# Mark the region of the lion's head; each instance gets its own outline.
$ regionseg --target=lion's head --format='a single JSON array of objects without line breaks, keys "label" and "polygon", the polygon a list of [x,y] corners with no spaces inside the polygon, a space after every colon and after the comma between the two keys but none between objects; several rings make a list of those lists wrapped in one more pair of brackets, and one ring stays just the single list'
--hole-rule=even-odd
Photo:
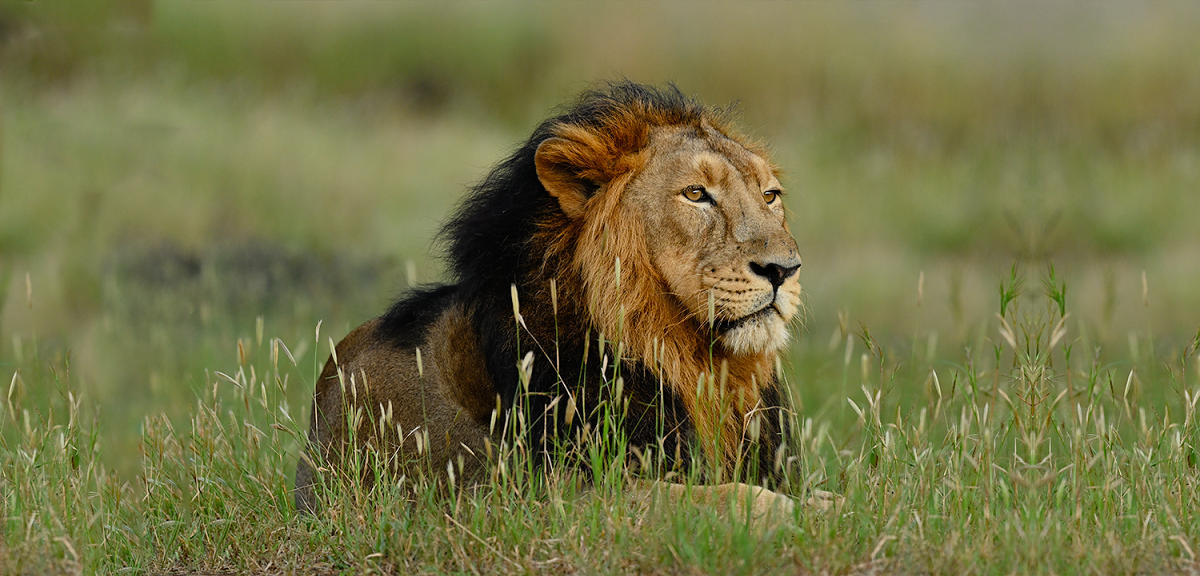
[{"label": "lion's head", "polygon": [[[655,108],[656,100],[631,98],[632,102],[609,102],[612,109],[593,122],[580,122],[568,117],[551,127],[552,136],[539,143],[535,156],[538,178],[566,216],[579,224],[583,234],[575,239],[575,262],[588,287],[585,297],[599,325],[611,324],[613,312],[647,312],[646,305],[655,304],[657,315],[683,316],[699,326],[708,326],[731,355],[761,354],[780,350],[788,341],[787,323],[797,314],[801,292],[796,273],[802,263],[785,218],[782,186],[763,149],[729,133],[716,113],[697,105]],[[629,285],[624,291],[615,284],[616,261],[623,258]]]}]

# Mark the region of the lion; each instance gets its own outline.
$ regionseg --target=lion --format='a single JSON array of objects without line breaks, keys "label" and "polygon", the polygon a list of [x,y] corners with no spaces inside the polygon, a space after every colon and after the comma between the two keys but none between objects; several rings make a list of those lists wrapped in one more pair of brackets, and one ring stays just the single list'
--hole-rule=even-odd
[{"label": "lion", "polygon": [[[318,470],[359,476],[354,481],[375,482],[371,473],[353,469],[353,451],[369,445],[382,449],[397,477],[429,475],[441,481],[475,486],[487,481],[495,446],[515,434],[542,453],[597,428],[602,400],[623,408],[620,431],[633,453],[657,455],[668,475],[694,473],[704,486],[686,490],[679,484],[641,483],[641,493],[722,501],[746,498],[756,512],[792,508],[792,499],[768,489],[782,485],[788,419],[776,363],[801,304],[800,255],[785,218],[783,186],[765,148],[732,131],[725,110],[704,106],[672,86],[656,88],[623,81],[585,92],[565,112],[541,123],[529,139],[473,188],[442,230],[451,282],[414,289],[380,316],[351,331],[335,348],[316,382],[307,450],[297,468],[295,499],[299,510],[317,511]],[[523,429],[495,425],[521,409]]]}]

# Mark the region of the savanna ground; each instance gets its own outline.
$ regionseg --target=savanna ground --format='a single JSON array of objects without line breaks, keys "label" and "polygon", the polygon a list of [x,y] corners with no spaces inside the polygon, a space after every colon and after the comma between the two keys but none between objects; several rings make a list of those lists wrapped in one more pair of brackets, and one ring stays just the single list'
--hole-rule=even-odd
[{"label": "savanna ground", "polygon": [[[0,366],[0,569],[7,573],[715,573],[1147,574],[1200,572],[1196,407],[1200,384],[1200,46],[1200,7],[1191,3],[444,3],[124,0],[5,2],[0,5]],[[622,497],[620,465],[600,473],[595,489],[582,493],[559,471],[529,475],[518,453],[496,485],[435,502],[430,491],[404,485],[366,495],[347,490],[316,518],[296,515],[289,493],[315,376],[332,340],[381,310],[405,286],[440,274],[429,240],[458,198],[541,119],[592,80],[622,76],[645,82],[673,81],[710,103],[740,102],[742,126],[769,142],[786,174],[792,228],[803,252],[807,313],[784,368],[796,413],[797,495],[812,487],[845,495],[834,513],[802,512],[773,529],[757,530],[717,510],[683,507],[643,516]]]}]

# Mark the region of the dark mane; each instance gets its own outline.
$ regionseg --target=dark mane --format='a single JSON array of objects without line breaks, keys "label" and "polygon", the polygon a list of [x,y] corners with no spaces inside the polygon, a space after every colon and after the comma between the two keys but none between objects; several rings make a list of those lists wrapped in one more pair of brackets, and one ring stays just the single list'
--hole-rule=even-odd
[{"label": "dark mane", "polygon": [[395,345],[409,348],[419,346],[423,340],[428,329],[445,308],[456,291],[457,286],[437,284],[414,288],[391,306],[387,312],[380,317],[380,332],[389,336]]}]

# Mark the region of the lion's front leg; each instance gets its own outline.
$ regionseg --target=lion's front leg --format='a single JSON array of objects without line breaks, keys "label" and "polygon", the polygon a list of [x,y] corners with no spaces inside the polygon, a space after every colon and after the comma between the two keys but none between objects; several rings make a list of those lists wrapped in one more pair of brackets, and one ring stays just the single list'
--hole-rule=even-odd
[{"label": "lion's front leg", "polygon": [[692,486],[658,481],[635,481],[630,484],[630,495],[634,500],[647,507],[647,512],[658,506],[674,506],[680,503],[687,502],[733,513],[737,519],[747,519],[756,526],[773,526],[792,517],[798,504],[790,497],[758,486],[741,483],[729,483],[709,486],[705,485]]},{"label": "lion's front leg", "polygon": [[685,502],[711,507],[720,511],[734,513],[738,519],[747,519],[755,526],[761,528],[775,527],[793,516],[798,506],[824,513],[841,507],[844,498],[828,491],[816,490],[809,491],[809,497],[801,503],[786,495],[755,485],[740,483],[729,483],[717,485],[688,485],[658,481],[633,480],[629,487],[629,495],[649,513],[656,506],[672,506]]}]

